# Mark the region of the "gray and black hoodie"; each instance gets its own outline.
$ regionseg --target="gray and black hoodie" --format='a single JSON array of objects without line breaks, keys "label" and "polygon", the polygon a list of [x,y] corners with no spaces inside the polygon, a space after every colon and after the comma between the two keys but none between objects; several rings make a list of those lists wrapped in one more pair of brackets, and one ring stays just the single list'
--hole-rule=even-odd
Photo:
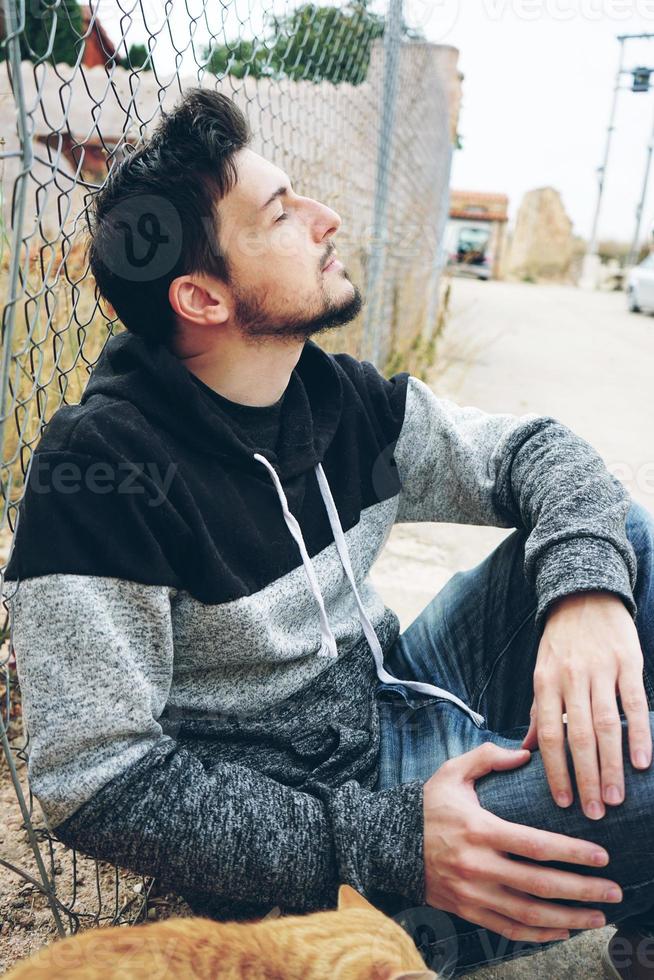
[{"label": "gray and black hoodie", "polygon": [[[29,746],[29,784],[55,837],[89,854],[162,880],[181,893],[211,898],[216,917],[261,915],[273,905],[294,912],[335,906],[338,883],[347,882],[364,893],[388,893],[424,903],[422,784],[419,780],[377,792],[379,721],[375,693],[381,683],[398,681],[384,669],[384,656],[399,634],[398,618],[375,590],[368,575],[395,523],[430,521],[526,528],[525,571],[538,596],[537,623],[557,596],[592,588],[617,592],[634,614],[635,558],[624,529],[629,496],[589,445],[552,417],[489,414],[439,398],[418,378],[403,371],[386,380],[371,363],[306,342],[282,399],[276,448],[258,446],[171,352],[126,332],[108,340],[78,405],[64,406],[50,419],[31,461],[5,585]],[[480,726],[485,720],[441,687],[435,662],[433,684],[412,684],[418,691],[451,699]]]}]

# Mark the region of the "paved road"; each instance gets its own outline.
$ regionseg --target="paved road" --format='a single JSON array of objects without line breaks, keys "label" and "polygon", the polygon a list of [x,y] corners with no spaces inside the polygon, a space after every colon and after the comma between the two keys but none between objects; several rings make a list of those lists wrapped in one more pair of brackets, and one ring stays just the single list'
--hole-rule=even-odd
[{"label": "paved road", "polygon": [[[651,379],[654,362],[654,317],[628,314],[622,293],[589,293],[569,287],[503,283],[456,279],[453,283],[450,320],[437,349],[437,366],[428,380],[437,394],[494,412],[535,412],[556,416],[593,444],[636,499],[654,512],[654,440],[651,433],[654,416],[654,386]],[[404,630],[455,570],[473,566],[510,532],[492,528],[414,524],[395,527],[372,576],[387,603],[398,612]],[[585,980],[601,976],[598,956],[610,929],[588,932],[551,951],[475,972],[476,980],[540,979]]]}]

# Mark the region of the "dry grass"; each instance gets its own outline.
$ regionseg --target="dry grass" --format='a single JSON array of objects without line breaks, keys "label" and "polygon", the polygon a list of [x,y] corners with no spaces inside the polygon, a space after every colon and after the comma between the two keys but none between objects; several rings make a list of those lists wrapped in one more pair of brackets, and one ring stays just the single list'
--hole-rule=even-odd
[{"label": "dry grass", "polygon": [[[122,329],[107,304],[96,299],[94,281],[89,273],[85,257],[85,241],[61,241],[46,243],[22,258],[22,283],[19,299],[15,305],[9,374],[9,389],[6,393],[2,481],[5,498],[14,505],[22,495],[24,475],[32,451],[39,439],[43,428],[62,404],[74,404],[79,401],[93,366],[109,335]],[[9,255],[4,253],[0,267],[0,302],[4,308],[9,299]],[[11,311],[6,309],[5,323]]]}]

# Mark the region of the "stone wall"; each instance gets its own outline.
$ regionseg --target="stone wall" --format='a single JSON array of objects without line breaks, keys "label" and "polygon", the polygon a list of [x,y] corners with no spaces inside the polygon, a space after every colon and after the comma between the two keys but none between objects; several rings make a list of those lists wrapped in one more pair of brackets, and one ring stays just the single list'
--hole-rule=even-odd
[{"label": "stone wall", "polygon": [[521,202],[507,255],[506,272],[508,278],[562,281],[571,281],[575,248],[575,240],[572,230],[572,223],[565,211],[560,193],[551,186],[527,191]]}]

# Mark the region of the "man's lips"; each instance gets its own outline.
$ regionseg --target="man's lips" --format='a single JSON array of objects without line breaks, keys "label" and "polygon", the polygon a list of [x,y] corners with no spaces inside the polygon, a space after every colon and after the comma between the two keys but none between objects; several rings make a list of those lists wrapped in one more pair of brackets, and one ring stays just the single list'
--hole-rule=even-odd
[{"label": "man's lips", "polygon": [[334,256],[323,269],[323,272],[327,272],[327,271],[343,267],[339,259]]}]

